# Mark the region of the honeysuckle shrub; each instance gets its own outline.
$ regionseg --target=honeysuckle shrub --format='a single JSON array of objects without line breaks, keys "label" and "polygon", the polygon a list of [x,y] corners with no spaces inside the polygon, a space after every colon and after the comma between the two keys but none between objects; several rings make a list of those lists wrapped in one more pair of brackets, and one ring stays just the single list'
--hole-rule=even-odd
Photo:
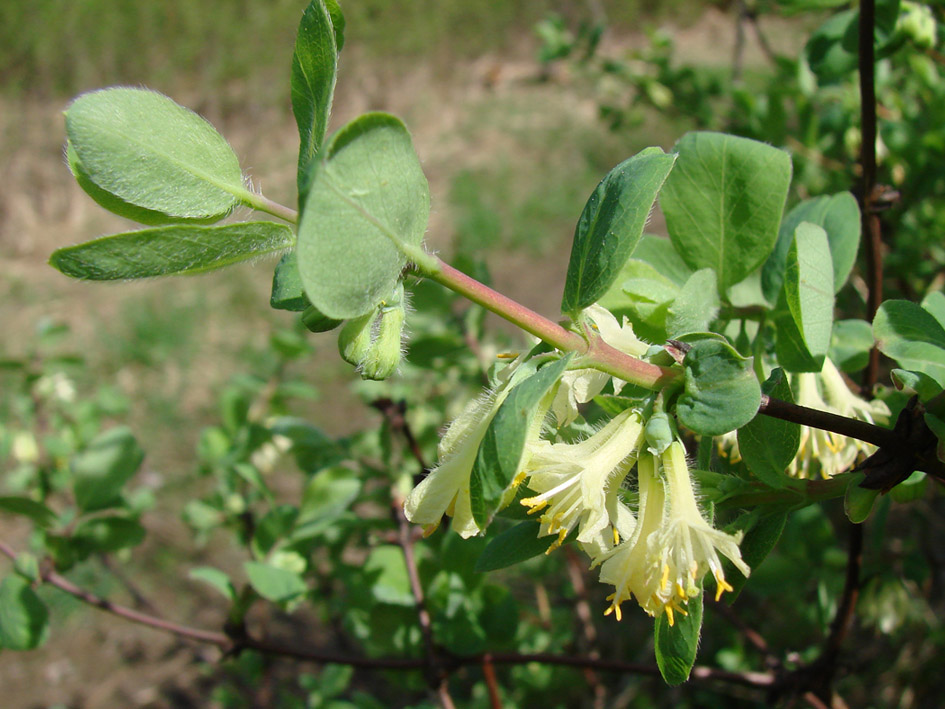
[{"label": "honeysuckle shrub", "polygon": [[[414,607],[423,603],[402,548],[375,538],[389,502],[426,536],[439,535],[439,556],[420,556],[435,620],[424,628],[455,657],[529,645],[538,636],[519,627],[511,594],[482,574],[581,550],[576,558],[606,590],[597,610],[611,623],[637,612],[653,618],[655,661],[668,684],[686,682],[697,658],[706,581],[715,602],[738,595],[763,563],[794,514],[813,515],[824,500],[843,498],[851,521],[863,522],[883,488],[906,500],[920,495],[926,474],[941,475],[945,422],[945,295],[931,291],[920,302],[884,302],[873,322],[834,319],[836,299],[850,280],[861,238],[858,202],[844,190],[788,204],[793,156],[764,142],[717,132],[687,132],[669,151],[653,146],[621,161],[599,182],[577,220],[558,321],[533,312],[444,261],[424,246],[431,195],[407,126],[395,116],[373,111],[328,132],[345,20],[335,0],[312,0],[302,16],[292,62],[292,105],[300,133],[297,212],[255,190],[223,136],[196,113],[149,89],[114,87],[82,94],[65,111],[68,165],[79,185],[101,206],[147,227],[57,249],[49,263],[67,276],[95,282],[201,273],[277,254],[270,305],[297,315],[297,325],[271,342],[280,363],[310,356],[306,340],[336,330],[339,354],[364,381],[384,382],[365,392],[382,412],[408,401],[405,422],[342,440],[330,439],[284,404],[303,389],[282,382],[283,368],[235,382],[222,397],[222,425],[204,430],[198,451],[201,469],[214,477],[214,492],[186,504],[183,514],[199,540],[227,528],[247,550],[241,578],[209,566],[192,570],[192,577],[216,588],[228,605],[228,628],[241,627],[251,606],[264,600],[291,614],[306,606],[340,615],[344,626],[371,653],[425,651]],[[20,473],[14,493],[0,499],[0,511],[29,518],[36,527],[34,550],[20,554],[0,585],[0,643],[11,650],[37,647],[48,637],[48,611],[33,587],[52,578],[34,562],[41,557],[63,572],[90,555],[133,548],[145,534],[127,490],[143,455],[127,429],[111,429],[60,452],[52,485],[30,434],[18,429],[8,433],[14,457],[36,474]],[[911,451],[877,448],[832,429],[795,403],[848,420],[890,426],[906,410],[918,443]],[[881,398],[852,392],[849,381],[875,344],[899,365]],[[300,499],[281,500],[270,475],[289,456],[305,476]],[[499,314],[524,331],[519,341],[500,341],[482,329],[483,309]],[[646,233],[647,219],[657,202],[666,220],[667,237]],[[269,215],[263,220],[232,218],[238,206]],[[805,423],[769,416],[775,402]],[[454,303],[464,298],[476,306],[459,319]],[[342,570],[337,582],[322,573],[329,563]],[[344,555],[350,544],[362,549],[354,563]],[[51,380],[43,391],[67,391]],[[393,442],[413,429],[404,448]]]}]

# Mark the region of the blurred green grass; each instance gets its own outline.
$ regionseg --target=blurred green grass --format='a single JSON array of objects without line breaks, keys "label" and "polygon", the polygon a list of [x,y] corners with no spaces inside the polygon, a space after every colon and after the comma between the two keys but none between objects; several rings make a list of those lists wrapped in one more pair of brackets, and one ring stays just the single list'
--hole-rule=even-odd
[{"label": "blurred green grass", "polygon": [[[66,2],[59,0],[8,0],[0,5],[0,91],[8,95],[64,96],[104,84],[148,82],[165,90],[183,85],[207,89],[227,82],[248,80],[256,91],[272,86],[271,78],[288,69],[297,23],[305,4],[302,0],[202,0],[163,0],[159,2],[116,2],[109,0]],[[534,24],[551,10],[575,22],[597,13],[619,31],[640,26],[641,20],[676,15],[683,6],[702,5],[694,0],[672,0],[654,5],[638,0],[602,0],[596,3],[561,0],[532,0],[523,3],[504,0],[414,0],[405,3],[386,0],[343,0],[349,46],[356,46],[370,57],[432,61],[439,66],[492,51],[514,51]]]}]

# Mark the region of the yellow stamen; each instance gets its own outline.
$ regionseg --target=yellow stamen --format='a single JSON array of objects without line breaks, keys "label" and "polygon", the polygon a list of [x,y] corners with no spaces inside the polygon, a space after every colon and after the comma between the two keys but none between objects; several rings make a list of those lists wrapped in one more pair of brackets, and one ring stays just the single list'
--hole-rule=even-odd
[{"label": "yellow stamen", "polygon": [[620,543],[619,533],[616,527],[612,528],[613,533],[614,545],[616,546]]}]

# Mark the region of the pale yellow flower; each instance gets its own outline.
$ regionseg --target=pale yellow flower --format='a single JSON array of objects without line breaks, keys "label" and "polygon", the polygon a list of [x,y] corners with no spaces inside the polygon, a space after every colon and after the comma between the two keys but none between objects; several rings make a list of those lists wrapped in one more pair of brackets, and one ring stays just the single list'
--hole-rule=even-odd
[{"label": "pale yellow flower", "polygon": [[[821,373],[802,373],[795,376],[796,402],[807,407],[869,422],[886,422],[890,411],[882,401],[868,402],[850,391],[836,367],[829,358],[826,358]],[[800,443],[798,452],[788,471],[793,477],[808,478],[817,470],[824,479],[849,470],[860,456],[867,457],[877,449],[871,444],[836,433],[801,425]]]},{"label": "pale yellow flower", "polygon": [[[559,426],[568,425],[576,419],[579,413],[578,406],[590,401],[602,391],[611,377],[595,368],[569,370],[563,376],[551,407]],[[649,346],[635,336],[631,325],[625,317],[621,325],[610,311],[594,303],[583,312],[606,343],[624,353],[639,357],[646,353]],[[622,386],[621,380],[615,380],[615,386]]]},{"label": "pale yellow flower", "polygon": [[573,444],[536,441],[531,447],[529,461],[523,470],[528,477],[528,488],[540,494],[521,500],[522,504],[530,508],[530,514],[540,512],[541,529],[539,536],[557,534],[558,538],[552,548],[559,546],[574,528],[579,527],[578,542],[590,544],[609,526],[619,538],[621,526],[627,534],[632,527],[626,520],[627,508],[620,515],[624,518],[618,528],[619,492],[621,484],[633,465],[643,440],[643,422],[639,412],[627,409],[616,416],[603,428],[585,440]]},{"label": "pale yellow flower", "polygon": [[701,593],[699,586],[705,574],[711,572],[716,582],[716,599],[733,587],[726,581],[719,555],[727,557],[746,577],[751,569],[743,562],[739,548],[740,535],[731,535],[716,529],[704,519],[698,507],[682,443],[676,439],[658,456],[647,453],[641,455],[638,464],[640,503],[638,525],[631,539],[615,548],[601,568],[600,581],[615,585],[615,592],[607,598],[612,602],[606,613],[614,612],[620,620],[620,603],[633,597],[647,613],[655,617],[665,612],[671,626],[677,613],[686,614],[688,601]]}]

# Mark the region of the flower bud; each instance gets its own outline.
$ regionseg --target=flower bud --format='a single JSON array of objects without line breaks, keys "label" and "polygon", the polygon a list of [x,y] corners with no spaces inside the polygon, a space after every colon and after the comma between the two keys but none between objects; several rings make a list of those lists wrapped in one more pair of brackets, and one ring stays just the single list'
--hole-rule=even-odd
[{"label": "flower bud", "polygon": [[356,366],[364,379],[381,380],[390,376],[396,369],[402,357],[401,341],[406,315],[406,306],[402,282],[398,283],[390,297],[373,308],[369,313],[348,321],[339,334],[339,352],[346,361]]}]

